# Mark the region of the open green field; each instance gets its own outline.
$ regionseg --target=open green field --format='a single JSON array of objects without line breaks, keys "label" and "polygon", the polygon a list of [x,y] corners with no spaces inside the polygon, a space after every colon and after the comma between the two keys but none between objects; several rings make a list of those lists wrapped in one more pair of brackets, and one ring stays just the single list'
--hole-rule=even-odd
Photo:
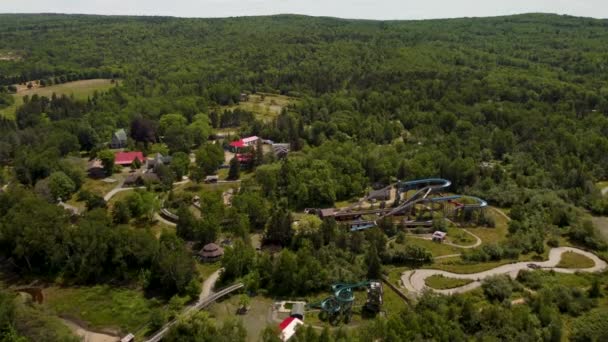
[{"label": "open green field", "polygon": [[270,121],[280,114],[283,109],[296,100],[287,96],[264,93],[258,93],[256,94],[249,95],[249,101],[241,102],[237,105],[224,107],[221,109],[234,109],[239,108],[254,113],[257,119],[260,119],[264,121]]},{"label": "open green field", "polygon": [[434,275],[425,279],[426,285],[434,289],[441,290],[454,288],[466,285],[473,281],[469,279],[458,279],[445,277],[441,275]]},{"label": "open green field", "polygon": [[130,331],[134,333],[145,327],[154,311],[161,310],[161,303],[145,298],[143,292],[137,290],[100,285],[91,287],[62,288],[52,287],[45,290],[45,305],[58,315],[86,323],[90,327],[94,329],[110,329],[125,334]]},{"label": "open green field", "polygon": [[208,309],[212,316],[220,322],[230,318],[236,318],[242,322],[247,332],[247,341],[258,341],[263,329],[270,324],[275,324],[275,322],[271,321],[269,315],[273,302],[271,299],[264,297],[258,296],[250,298],[250,310],[244,315],[237,315],[236,312],[239,306],[240,295],[233,295],[226,299],[212,304]]},{"label": "open green field", "polygon": [[492,208],[486,210],[486,214],[493,218],[495,223],[495,228],[475,227],[465,227],[469,231],[477,236],[482,240],[482,244],[488,244],[497,243],[506,239],[508,232],[508,220],[503,216],[496,212],[496,210]]},{"label": "open green field", "polygon": [[405,244],[399,244],[393,241],[393,247],[396,251],[404,247],[406,245],[413,245],[425,248],[435,257],[461,253],[462,249],[444,244],[414,237],[410,236],[406,236]]},{"label": "open green field", "polygon": [[594,261],[587,257],[578,253],[572,252],[563,253],[560,261],[557,267],[564,268],[587,268],[592,267],[595,265]]},{"label": "open green field", "polygon": [[45,87],[20,90],[12,96],[15,98],[15,103],[7,108],[0,110],[0,116],[13,119],[17,108],[23,104],[23,96],[27,95],[31,96],[35,94],[42,96],[51,97],[53,93],[60,95],[74,95],[75,98],[83,100],[94,93],[96,91],[101,92],[106,91],[115,86],[109,79],[94,79],[90,80],[84,80],[72,82]]}]

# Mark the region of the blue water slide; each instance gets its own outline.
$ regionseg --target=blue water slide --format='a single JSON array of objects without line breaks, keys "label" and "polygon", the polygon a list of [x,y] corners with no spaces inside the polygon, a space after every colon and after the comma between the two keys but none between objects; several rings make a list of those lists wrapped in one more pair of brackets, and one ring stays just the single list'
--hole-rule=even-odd
[{"label": "blue water slide", "polygon": [[406,191],[414,189],[429,187],[436,189],[443,189],[451,186],[451,181],[445,179],[437,178],[429,178],[427,179],[422,179],[410,181],[401,182],[401,181],[397,183],[397,187],[402,191]]}]

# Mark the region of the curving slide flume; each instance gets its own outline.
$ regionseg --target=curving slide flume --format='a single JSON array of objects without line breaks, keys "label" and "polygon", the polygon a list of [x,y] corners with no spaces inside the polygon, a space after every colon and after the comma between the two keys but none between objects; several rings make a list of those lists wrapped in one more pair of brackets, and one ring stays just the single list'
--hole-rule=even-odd
[{"label": "curving slide flume", "polygon": [[[401,278],[403,286],[411,293],[418,295],[425,290],[431,290],[435,292],[447,295],[466,292],[481,286],[481,281],[486,278],[492,276],[505,274],[515,279],[520,270],[529,269],[529,264],[534,264],[539,266],[544,269],[549,269],[561,273],[592,272],[600,272],[608,268],[608,264],[603,260],[594,254],[577,248],[569,247],[558,247],[550,250],[548,260],[541,262],[521,262],[503,265],[486,271],[470,274],[461,274],[438,270],[430,269],[422,269],[403,272]],[[445,277],[459,279],[468,279],[474,281],[466,285],[450,289],[440,290],[429,288],[425,283],[425,279],[435,275],[441,275]],[[573,252],[578,253],[587,257],[594,261],[595,266],[588,268],[560,268],[556,267],[560,262],[562,254],[568,252]]]}]

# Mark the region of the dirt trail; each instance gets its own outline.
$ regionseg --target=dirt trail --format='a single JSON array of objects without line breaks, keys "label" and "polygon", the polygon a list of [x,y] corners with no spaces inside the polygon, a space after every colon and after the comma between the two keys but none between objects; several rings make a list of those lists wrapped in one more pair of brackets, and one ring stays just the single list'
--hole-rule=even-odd
[{"label": "dirt trail", "polygon": [[120,341],[120,338],[116,336],[90,331],[82,327],[77,323],[67,319],[61,317],[61,321],[68,327],[72,330],[72,332],[81,338],[83,342],[113,342]]}]

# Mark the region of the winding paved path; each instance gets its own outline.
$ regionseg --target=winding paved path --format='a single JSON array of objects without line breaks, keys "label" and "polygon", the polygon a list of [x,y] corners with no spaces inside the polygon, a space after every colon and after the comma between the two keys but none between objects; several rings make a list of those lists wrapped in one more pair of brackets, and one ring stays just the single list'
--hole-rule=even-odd
[{"label": "winding paved path", "polygon": [[[521,262],[503,265],[486,271],[470,274],[459,274],[445,271],[429,269],[422,269],[404,272],[401,278],[403,286],[411,293],[418,294],[427,289],[446,295],[461,293],[474,289],[480,286],[482,280],[488,277],[496,275],[507,274],[512,278],[516,277],[520,270],[528,269],[528,264],[535,264],[543,268],[551,269],[557,272],[563,273],[588,272],[599,272],[605,270],[608,266],[606,262],[595,255],[595,254],[571,247],[558,247],[550,250],[549,255],[549,260],[541,262]],[[458,279],[469,279],[474,281],[464,286],[451,289],[441,290],[436,290],[426,286],[425,279],[434,275],[442,275],[446,277]],[[575,268],[571,269],[559,268],[555,267],[561,261],[561,255],[566,252],[574,252],[585,256],[593,260],[595,265],[593,267],[581,269]]]}]

